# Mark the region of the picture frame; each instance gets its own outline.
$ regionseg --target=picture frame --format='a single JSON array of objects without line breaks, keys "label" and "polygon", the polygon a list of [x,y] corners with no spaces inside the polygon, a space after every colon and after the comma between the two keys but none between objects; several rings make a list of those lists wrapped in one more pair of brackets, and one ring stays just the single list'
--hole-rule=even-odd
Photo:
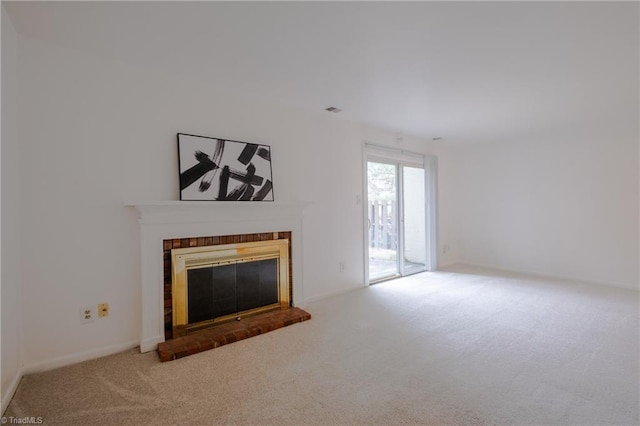
[{"label": "picture frame", "polygon": [[274,201],[273,184],[271,162],[271,149],[269,145],[251,143],[182,133],[177,133],[178,147],[180,201]]}]

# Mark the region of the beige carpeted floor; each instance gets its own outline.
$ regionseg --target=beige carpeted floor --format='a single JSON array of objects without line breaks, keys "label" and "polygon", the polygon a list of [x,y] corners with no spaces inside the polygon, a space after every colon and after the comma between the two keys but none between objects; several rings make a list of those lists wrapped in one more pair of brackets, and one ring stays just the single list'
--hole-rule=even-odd
[{"label": "beige carpeted floor", "polygon": [[155,353],[140,354],[135,350],[24,378],[5,416],[41,416],[46,424],[64,425],[267,424],[364,424],[379,425],[412,424],[455,425],[508,424],[639,425],[639,292],[504,273],[468,267],[459,267],[444,272],[428,273],[388,282],[308,304],[313,320],[176,361],[160,364]]}]

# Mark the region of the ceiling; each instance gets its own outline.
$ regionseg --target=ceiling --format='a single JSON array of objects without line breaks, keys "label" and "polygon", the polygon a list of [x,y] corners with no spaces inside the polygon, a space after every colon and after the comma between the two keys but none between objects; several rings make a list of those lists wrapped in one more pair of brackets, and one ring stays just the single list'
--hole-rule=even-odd
[{"label": "ceiling", "polygon": [[507,138],[538,131],[595,122],[622,122],[637,126],[638,100],[639,10],[637,2],[157,2],[2,2],[20,35],[42,39],[233,90],[314,111],[333,106],[341,108],[340,118],[371,124],[405,134],[460,143]]}]

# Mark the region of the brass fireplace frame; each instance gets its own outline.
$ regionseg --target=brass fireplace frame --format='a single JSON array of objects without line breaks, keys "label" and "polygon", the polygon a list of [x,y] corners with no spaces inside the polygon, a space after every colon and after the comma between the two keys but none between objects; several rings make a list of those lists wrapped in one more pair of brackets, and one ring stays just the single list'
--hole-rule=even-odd
[{"label": "brass fireplace frame", "polygon": [[[171,249],[172,281],[172,297],[173,337],[184,336],[189,332],[208,327],[215,324],[239,319],[244,316],[248,316],[271,310],[279,309],[284,310],[290,307],[289,259],[288,255],[289,239],[274,240],[238,243],[199,247]],[[187,271],[191,268],[197,268],[248,262],[268,259],[278,259],[278,302],[273,304],[193,324],[188,323],[188,296]]]}]

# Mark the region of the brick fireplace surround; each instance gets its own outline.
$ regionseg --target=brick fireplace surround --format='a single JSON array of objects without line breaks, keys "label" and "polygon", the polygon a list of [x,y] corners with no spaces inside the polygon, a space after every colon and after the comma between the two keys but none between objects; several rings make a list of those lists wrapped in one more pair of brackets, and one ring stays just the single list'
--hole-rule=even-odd
[{"label": "brick fireplace surround", "polygon": [[[219,202],[159,201],[155,202],[133,202],[125,204],[137,210],[140,235],[140,271],[142,314],[140,341],[141,353],[168,347],[174,352],[170,355],[164,354],[165,359],[173,359],[207,349],[308,319],[310,315],[300,309],[305,307],[302,258],[303,211],[306,205],[302,203],[270,202]],[[246,327],[240,330],[237,323],[223,324],[215,328],[198,333],[199,338],[182,341],[190,336],[170,340],[171,336],[166,334],[167,296],[165,278],[166,265],[165,261],[166,251],[172,248],[216,244],[215,235],[219,244],[239,241],[243,238],[290,238],[290,274],[293,309],[260,315],[245,319]]]},{"label": "brick fireplace surround", "polygon": [[286,311],[278,311],[265,313],[244,319],[238,323],[232,322],[215,326],[187,336],[173,338],[173,311],[171,257],[171,250],[177,248],[214,246],[225,244],[284,239],[289,239],[289,298],[293,301],[292,250],[291,244],[292,232],[274,232],[175,239],[163,239],[164,300],[164,311],[165,337],[166,341],[158,344],[158,353],[161,361],[168,361],[207,350],[240,340],[278,329],[289,325],[307,320],[311,318],[310,314],[298,308],[293,308]]},{"label": "brick fireplace surround", "polygon": [[[191,238],[175,239],[163,240],[164,302],[164,329],[165,339],[169,340],[173,339],[173,321],[172,314],[173,310],[171,260],[171,250],[179,248],[215,246],[225,244],[250,242],[259,241],[267,241],[279,239],[289,239],[289,251],[288,255],[290,260],[292,259],[291,248],[291,232],[286,232],[276,232],[234,235]],[[292,263],[289,261],[289,299],[293,301],[293,290]]]}]

